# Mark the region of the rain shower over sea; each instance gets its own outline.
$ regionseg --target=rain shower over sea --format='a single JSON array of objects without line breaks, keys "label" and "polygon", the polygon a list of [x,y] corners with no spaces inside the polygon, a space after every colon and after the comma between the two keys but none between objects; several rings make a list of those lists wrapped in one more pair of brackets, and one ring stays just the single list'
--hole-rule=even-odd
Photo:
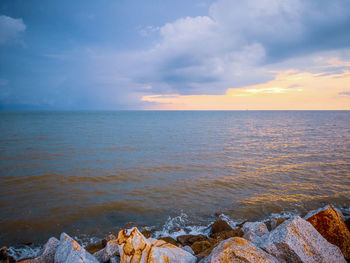
[{"label": "rain shower over sea", "polygon": [[84,241],[102,237],[111,232],[115,232],[129,222],[163,231],[201,231],[220,214],[232,222],[265,218],[272,214],[291,213],[303,213],[329,203],[342,210],[350,210],[350,111],[73,111],[53,111],[19,112],[0,112],[0,205],[1,209],[0,226],[0,245],[14,245],[30,243],[43,244],[50,236],[57,236],[64,231]]}]

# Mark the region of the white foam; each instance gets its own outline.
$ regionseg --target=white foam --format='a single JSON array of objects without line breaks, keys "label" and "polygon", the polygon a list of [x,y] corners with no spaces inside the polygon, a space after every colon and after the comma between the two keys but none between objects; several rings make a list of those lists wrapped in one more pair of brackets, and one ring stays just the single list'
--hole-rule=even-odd
[{"label": "white foam", "polygon": [[42,247],[40,246],[33,247],[31,246],[23,246],[19,247],[9,247],[8,250],[8,255],[12,256],[16,261],[23,260],[21,259],[33,258],[37,256],[38,256],[42,249]]}]

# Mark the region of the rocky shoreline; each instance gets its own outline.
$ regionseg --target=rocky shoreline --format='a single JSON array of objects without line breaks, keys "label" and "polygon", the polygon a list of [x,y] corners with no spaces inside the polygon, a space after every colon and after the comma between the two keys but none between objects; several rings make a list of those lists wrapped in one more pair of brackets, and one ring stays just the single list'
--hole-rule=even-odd
[{"label": "rocky shoreline", "polygon": [[209,235],[181,235],[175,239],[169,236],[154,238],[152,230],[139,231],[138,227],[126,228],[120,231],[117,236],[111,234],[105,237],[101,242],[84,247],[66,233],[62,233],[59,240],[54,237],[49,239],[37,257],[16,261],[8,252],[6,247],[1,248],[0,255],[0,262],[45,263],[90,263],[143,262],[179,262],[190,263],[199,262],[203,263],[216,262],[325,262],[350,262],[350,218],[345,218],[341,212],[329,205],[316,211],[309,212],[305,217],[295,216],[288,218],[273,218],[263,222],[244,222],[233,229],[225,220],[217,220],[211,225]]}]

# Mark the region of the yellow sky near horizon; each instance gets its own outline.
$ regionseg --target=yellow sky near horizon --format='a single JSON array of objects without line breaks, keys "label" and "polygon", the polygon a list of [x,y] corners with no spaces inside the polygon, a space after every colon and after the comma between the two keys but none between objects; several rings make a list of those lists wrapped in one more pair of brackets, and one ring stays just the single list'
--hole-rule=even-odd
[{"label": "yellow sky near horizon", "polygon": [[318,73],[303,72],[292,70],[278,72],[274,79],[265,83],[239,88],[232,88],[227,90],[225,94],[221,95],[181,95],[177,94],[165,95],[151,95],[142,97],[142,101],[151,102],[155,103],[147,109],[160,110],[350,110],[350,70],[344,70],[341,74]]}]

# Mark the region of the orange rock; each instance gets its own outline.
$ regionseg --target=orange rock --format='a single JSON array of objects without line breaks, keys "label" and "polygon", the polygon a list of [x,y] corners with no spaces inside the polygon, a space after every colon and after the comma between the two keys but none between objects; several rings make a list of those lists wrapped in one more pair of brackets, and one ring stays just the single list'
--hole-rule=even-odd
[{"label": "orange rock", "polygon": [[311,223],[318,232],[329,242],[339,247],[343,254],[346,259],[350,259],[350,234],[349,230],[343,220],[341,215],[329,204],[326,208],[318,212],[306,219],[310,223]]}]

